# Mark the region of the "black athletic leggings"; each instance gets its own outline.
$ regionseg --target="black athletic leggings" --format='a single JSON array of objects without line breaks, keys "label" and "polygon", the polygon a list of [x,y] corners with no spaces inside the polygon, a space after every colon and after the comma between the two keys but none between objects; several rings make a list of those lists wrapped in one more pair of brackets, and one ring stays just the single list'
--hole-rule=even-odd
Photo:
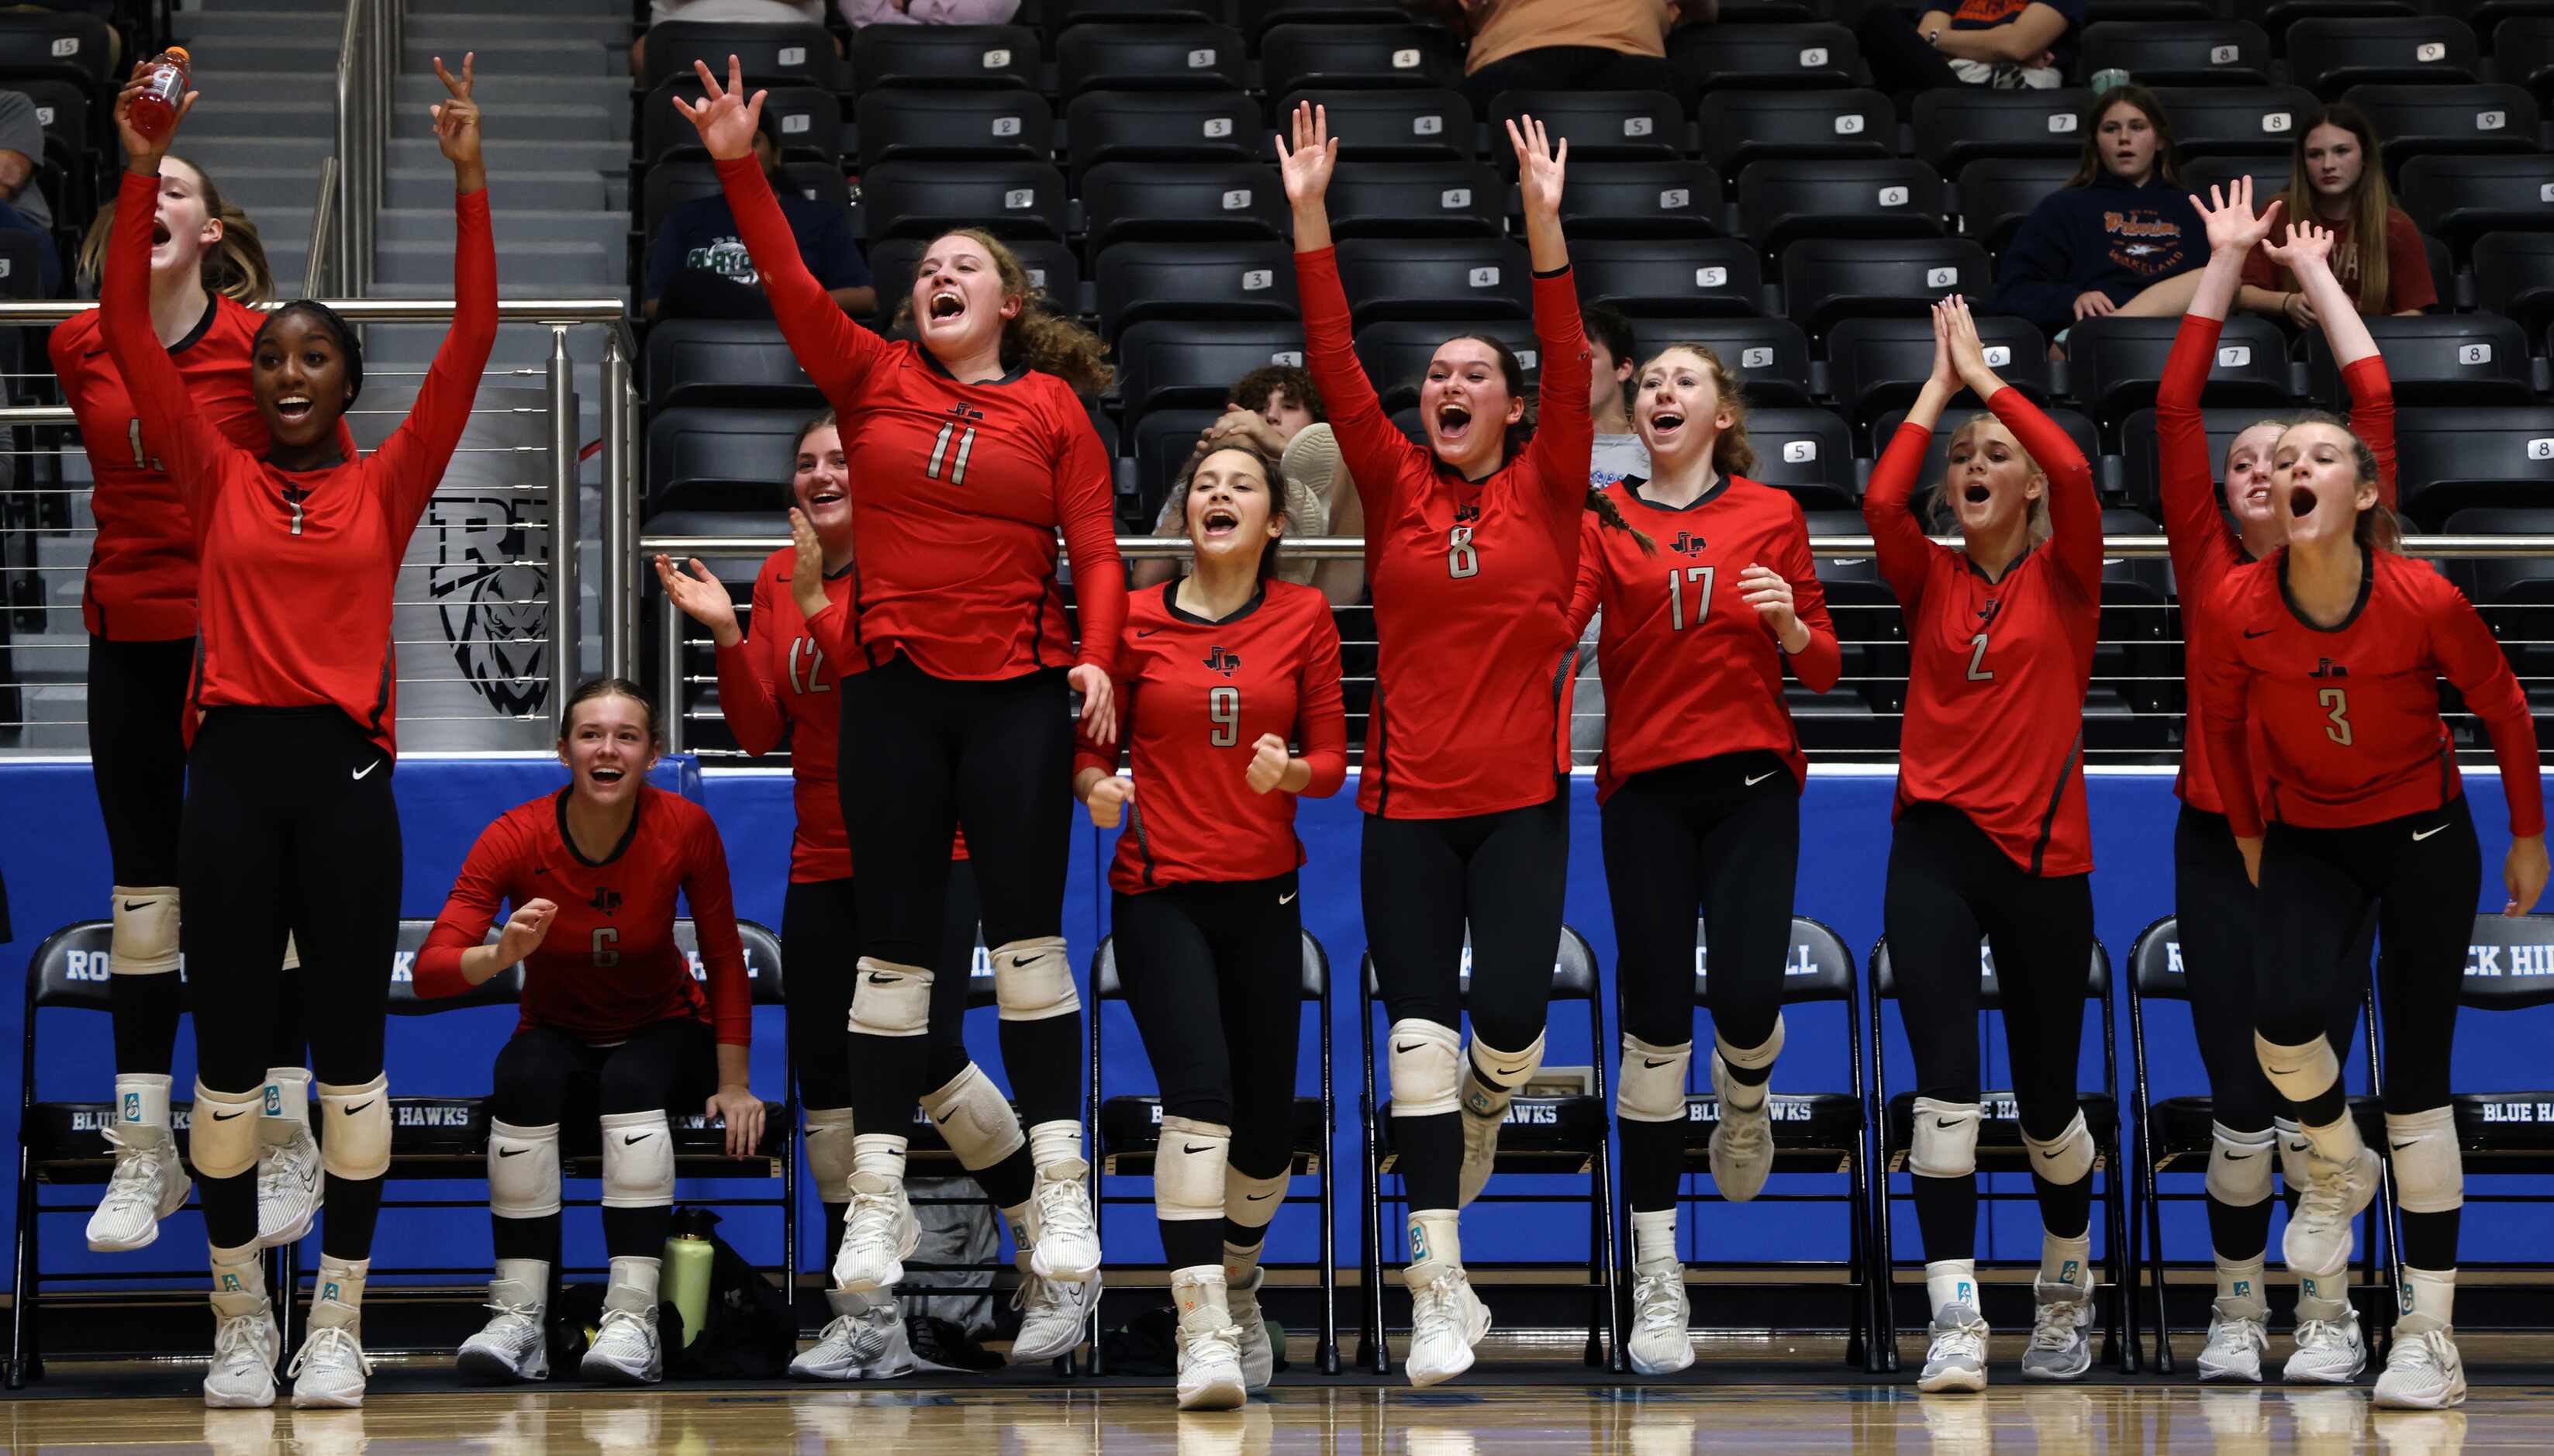
[{"label": "black athletic leggings", "polygon": [[[1254,881],[1176,883],[1135,895],[1112,895],[1112,930],[1116,969],[1158,1080],[1164,1114],[1229,1128],[1228,1166],[1247,1177],[1276,1177],[1292,1164],[1292,1114],[1302,1014],[1302,949],[1298,875],[1292,872]],[[1204,1219],[1160,1221],[1166,1257],[1173,1270],[1217,1263],[1225,1240],[1244,1247],[1260,1242],[1261,1232]]]},{"label": "black athletic leggings", "polygon": [[[855,1106],[852,1069],[842,1046],[856,979],[848,951],[859,944],[859,913],[854,879],[789,883],[785,894],[782,921],[783,948],[791,965],[786,1032],[804,1105],[812,1110]],[[970,1060],[962,1034],[981,915],[975,874],[971,862],[959,859],[950,865],[941,946],[929,963],[934,968],[924,1091],[941,1085],[962,1071]]]},{"label": "black athletic leggings", "polygon": [[[195,640],[119,642],[91,635],[87,660],[86,699],[94,780],[117,885],[136,888],[177,885],[186,765],[182,724]],[[169,1074],[184,997],[181,977],[172,973],[113,977],[110,987],[116,1069],[125,1073]]]},{"label": "black athletic leggings", "polygon": [[[1500,1051],[1522,1052],[1543,1034],[1561,929],[1568,844],[1567,796],[1558,792],[1544,804],[1461,818],[1401,820],[1365,815],[1361,850],[1361,907],[1378,985],[1390,1020],[1421,1019],[1455,1029],[1468,1003],[1474,1038]],[[1455,1209],[1461,1152],[1460,1113],[1402,1117],[1396,1113],[1397,1160],[1413,1209]],[[1468,998],[1459,982],[1467,924],[1471,933],[1472,962]]]},{"label": "black athletic leggings", "polygon": [[[1715,1032],[1737,1048],[1761,1047],[1771,1038],[1781,1007],[1799,853],[1799,786],[1787,763],[1770,751],[1749,751],[1687,762],[1630,776],[1615,789],[1601,810],[1606,874],[1618,947],[1617,983],[1624,1031],[1654,1046],[1671,1047],[1693,1040],[1697,905],[1712,949],[1709,996]],[[1673,1208],[1685,1138],[1684,1123],[1621,1119],[1626,1196],[1636,1212]],[[1732,1068],[1732,1075],[1761,1084],[1771,1070]]]},{"label": "black athletic leggings", "polygon": [[[594,1046],[555,1028],[535,1026],[519,1029],[496,1057],[490,1107],[493,1118],[521,1127],[579,1124],[589,1127],[601,1116],[661,1110],[674,1119],[697,1110],[717,1087],[715,1036],[707,1022],[677,1017],[638,1030],[618,1044]],[[670,1229],[671,1199],[659,1206],[601,1208],[607,1253],[613,1257],[659,1257]],[[558,1265],[561,1218],[556,1213],[534,1218],[492,1217],[494,1252],[498,1259],[539,1259]]]},{"label": "black athletic leggings", "polygon": [[[2029,1137],[2049,1141],[2064,1132],[2078,1110],[2077,1074],[2093,931],[2089,875],[2033,876],[2017,864],[1960,810],[1936,802],[1905,807],[1894,829],[1883,915],[1900,1013],[1915,1058],[1917,1095],[1950,1103],[1978,1103],[1982,1095],[1979,1028],[1982,934],[1994,956],[2020,1124]],[[1928,1261],[1974,1258],[1976,1178],[1916,1176],[1911,1179]],[[2091,1178],[2057,1185],[2033,1175],[2045,1230],[2060,1237],[2078,1237],[2089,1225]]]},{"label": "black athletic leggings", "polygon": [[[197,730],[190,757],[180,845],[181,943],[189,973],[199,1079],[214,1092],[248,1097],[263,1086],[285,983],[279,972],[289,913],[306,966],[298,987],[317,1081],[360,1086],[382,1073],[388,982],[397,943],[404,854],[392,780],[396,764],[337,708],[224,708],[212,709]],[[369,1258],[381,1179],[350,1180],[329,1173],[322,1253],[347,1261]],[[257,1212],[254,1171],[226,1178],[200,1178],[207,1236],[215,1246],[240,1247],[255,1241]]]},{"label": "black athletic leggings", "polygon": [[1601,47],[1555,45],[1519,52],[1471,72],[1464,80],[1463,92],[1477,114],[1487,116],[1500,92],[1511,90],[1651,90],[1669,93],[1689,109],[1693,101],[1692,86],[1666,57],[1632,54]]}]

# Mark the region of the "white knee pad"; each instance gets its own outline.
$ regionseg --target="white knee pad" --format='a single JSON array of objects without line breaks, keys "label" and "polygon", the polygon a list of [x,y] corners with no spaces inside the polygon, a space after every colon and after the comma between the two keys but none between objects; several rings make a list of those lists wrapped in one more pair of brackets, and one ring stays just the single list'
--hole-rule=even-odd
[{"label": "white knee pad", "polygon": [[1226,1164],[1222,1194],[1224,1215],[1228,1223],[1244,1228],[1261,1229],[1270,1223],[1288,1191],[1291,1179],[1290,1172],[1267,1177],[1251,1177]]},{"label": "white knee pad", "polygon": [[851,1108],[809,1109],[805,1112],[804,1149],[810,1173],[818,1190],[819,1202],[849,1202],[848,1180],[854,1170],[855,1112]]},{"label": "white knee pad", "polygon": [[2462,1160],[2451,1107],[2444,1106],[2410,1114],[2385,1114],[2385,1128],[2401,1209],[2415,1213],[2447,1213],[2462,1208]]},{"label": "white knee pad", "polygon": [[991,1169],[1023,1145],[1025,1136],[1014,1109],[1005,1101],[979,1064],[971,1061],[953,1079],[923,1097],[920,1102],[961,1164],[972,1172]]},{"label": "white knee pad", "polygon": [[2080,1108],[2055,1138],[2042,1141],[2024,1133],[2023,1141],[2031,1153],[2032,1171],[2040,1177],[2052,1183],[2068,1184],[2082,1180],[2090,1175],[2096,1158],[2096,1150]]},{"label": "white knee pad", "polygon": [[1963,1177],[1975,1173],[1976,1152],[1982,1109],[1979,1103],[1952,1103],[1918,1096],[1913,1104],[1914,1128],[1908,1160],[1909,1171],[1922,1176],[1940,1177]]},{"label": "white knee pad", "polygon": [[600,1202],[604,1207],[653,1207],[671,1203],[675,1188],[674,1157],[667,1114],[662,1109],[605,1115],[601,1118],[603,1180]]},{"label": "white knee pad", "polygon": [[927,1034],[934,972],[929,969],[862,956],[856,964],[856,985],[849,1016],[849,1031],[856,1034],[889,1037],[915,1037]]},{"label": "white knee pad", "polygon": [[1622,1037],[1622,1056],[1615,1089],[1617,1116],[1625,1120],[1653,1123],[1679,1122],[1686,1116],[1685,1086],[1692,1050],[1691,1042],[1673,1047],[1657,1047],[1627,1033]]},{"label": "white knee pad", "polygon": [[2329,1041],[2320,1035],[2302,1046],[2281,1046],[2256,1032],[2257,1056],[2268,1081],[2281,1096],[2293,1103],[2305,1103],[2329,1091],[2339,1080],[2341,1068]]},{"label": "white knee pad", "polygon": [[2311,1142],[2305,1136],[2299,1123],[2294,1118],[2276,1117],[2273,1123],[2274,1136],[2277,1140],[2280,1176],[2286,1188],[2293,1192],[2302,1190],[2310,1180]]},{"label": "white knee pad", "polygon": [[1166,1222],[1222,1218],[1230,1130],[1227,1126],[1170,1115],[1164,1119],[1155,1161],[1155,1203],[1157,1216]]},{"label": "white knee pad", "polygon": [[1497,1109],[1482,1094],[1486,1088],[1500,1101],[1530,1080],[1543,1064],[1547,1039],[1546,1033],[1539,1032],[1532,1044],[1522,1051],[1511,1053],[1492,1047],[1475,1034],[1468,1051],[1475,1086],[1468,1090],[1468,1100],[1484,1103],[1472,1110],[1486,1113]]},{"label": "white knee pad", "polygon": [[377,1178],[386,1173],[391,1160],[393,1124],[385,1073],[365,1083],[351,1086],[316,1083],[324,1124],[320,1137],[323,1169],[330,1175],[347,1179]]},{"label": "white knee pad", "polygon": [[2213,1145],[2205,1178],[2206,1193],[2219,1203],[2238,1208],[2258,1206],[2271,1195],[2277,1139],[2273,1131],[2240,1132],[2212,1123]]},{"label": "white knee pad", "polygon": [[1425,1020],[1407,1019],[1395,1022],[1388,1031],[1391,1105],[1394,1116],[1411,1117],[1453,1113],[1459,1109],[1460,1042],[1453,1028]]},{"label": "white knee pad", "polygon": [[178,968],[180,950],[180,898],[177,886],[130,887],[114,886],[111,908],[110,968],[113,975],[148,975],[174,972]]},{"label": "white knee pad", "polygon": [[1762,1045],[1751,1048],[1737,1048],[1715,1033],[1714,1050],[1719,1059],[1729,1066],[1754,1070],[1773,1066],[1785,1044],[1786,1032],[1785,1023],[1779,1012],[1771,1034]]},{"label": "white knee pad", "polygon": [[1036,1021],[1077,1013],[1082,1009],[1062,936],[1009,942],[990,951],[999,1020]]},{"label": "white knee pad", "polygon": [[522,1126],[492,1120],[487,1161],[491,1211],[496,1217],[523,1219],[555,1215],[561,1211],[561,1178],[557,1124]]},{"label": "white knee pad", "polygon": [[189,1139],[189,1161],[199,1176],[217,1179],[242,1175],[256,1167],[259,1147],[258,1124],[264,1098],[262,1088],[234,1094],[212,1091],[198,1079],[194,1084]]}]

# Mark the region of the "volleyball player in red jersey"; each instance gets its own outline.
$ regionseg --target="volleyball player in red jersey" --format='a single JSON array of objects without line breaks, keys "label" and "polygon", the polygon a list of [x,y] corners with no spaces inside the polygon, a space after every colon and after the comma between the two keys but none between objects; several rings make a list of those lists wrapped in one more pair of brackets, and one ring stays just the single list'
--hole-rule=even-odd
[{"label": "volleyball player in red jersey", "polygon": [[[702,63],[703,101],[675,103],[700,132],[792,351],[842,421],[858,547],[851,604],[835,606],[814,581],[794,580],[813,636],[840,672],[842,805],[859,864],[860,974],[851,1011],[853,1097],[867,1128],[902,1129],[927,1082],[931,992],[942,934],[951,838],[961,820],[980,827],[970,840],[996,984],[1004,1055],[1036,1166],[1034,1274],[1078,1285],[1096,1279],[1101,1259],[1082,1149],[1081,1008],[1060,925],[1071,829],[1069,687],[1085,694],[1084,726],[1108,742],[1116,731],[1108,676],[1125,611],[1124,570],[1114,550],[1112,471],[1085,406],[1109,377],[1097,338],[1044,308],[1015,258],[981,230],[950,232],[925,251],[907,304],[918,341],[886,342],[848,319],[807,272],[752,149],[763,93],[747,100],[735,56],[724,89]],[[847,1289],[891,1288],[919,1233],[904,1192],[905,1134],[864,1130],[855,1135],[853,1197],[834,1277]],[[1083,643],[1076,653],[1056,573],[1059,527],[1072,557]]]},{"label": "volleyball player in red jersey", "polygon": [[[1998,971],[2023,1139],[2032,1150],[2043,1230],[2034,1332],[2022,1360],[2026,1378],[2071,1380],[2088,1370],[2090,1172],[2095,1153],[2075,1093],[2085,982],[2092,943],[2091,856],[2082,768],[2082,711],[2098,626],[2101,550],[2099,505],[2088,465],[2061,427],[1988,369],[1966,301],[1955,296],[1936,305],[1934,370],[1874,471],[1864,504],[1881,571],[1906,611],[1911,664],[1884,913],[1886,935],[1918,1085],[1909,1166],[1925,1254],[1932,1339],[1919,1390],[1983,1390],[1986,1328],[1975,1293],[1975,1147],[1982,1109],[1977,1025],[1982,931]],[[1944,405],[1964,386],[1989,408],[1955,430],[1937,500],[1958,523],[1961,547],[1936,545],[1911,505],[1917,475]]]},{"label": "volleyball player in red jersey", "polygon": [[[1527,426],[1522,367],[1504,344],[1476,335],[1448,340],[1433,357],[1420,395],[1427,445],[1412,444],[1391,422],[1355,355],[1324,200],[1336,156],[1322,109],[1301,105],[1278,149],[1293,218],[1310,368],[1362,502],[1380,658],[1358,798],[1365,817],[1360,875],[1369,948],[1388,1009],[1394,1143],[1408,1192],[1414,1327],[1407,1374],[1427,1386],[1464,1371],[1491,1319],[1461,1269],[1456,1211],[1486,1180],[1508,1101],[1539,1065],[1567,863],[1567,694],[1576,644],[1565,617],[1576,571],[1581,510],[1607,507],[1589,492],[1589,360],[1558,209],[1567,160],[1531,121],[1508,129],[1519,163],[1543,367],[1539,429]],[[1468,926],[1471,951],[1469,1078],[1455,1026],[1465,1006],[1457,987]]]},{"label": "volleyball player in red jersey", "polygon": [[179,869],[198,1066],[190,1144],[211,1250],[217,1331],[204,1397],[213,1405],[271,1405],[279,1339],[257,1262],[256,1126],[288,909],[311,967],[300,985],[323,1118],[335,1131],[320,1136],[328,1211],[308,1338],[294,1361],[296,1405],[360,1404],[368,1366],[360,1344],[360,1304],[392,1131],[382,1064],[386,995],[400,913],[401,841],[389,764],[396,751],[392,592],[405,548],[459,440],[497,329],[497,286],[470,58],[457,78],[436,65],[451,98],[433,108],[437,140],[457,179],[456,319],[406,420],[374,455],[350,461],[339,448],[338,421],[362,388],[362,360],[355,334],[325,305],[299,299],[271,314],[252,345],[253,389],[270,436],[262,453],[237,448],[204,418],[152,325],[148,289],[154,204],[167,138],[147,139],[127,119],[142,67],[117,101],[127,161],[101,299],[107,345],[190,516],[199,569],[199,640],[185,707],[189,753]]},{"label": "volleyball player in red jersey", "polygon": [[[599,1325],[580,1364],[583,1377],[621,1384],[654,1384],[662,1375],[657,1315],[661,1252],[670,1231],[675,1173],[669,1108],[697,1105],[724,1124],[729,1157],[748,1158],[760,1144],[765,1107],[748,1088],[753,997],[720,833],[705,809],[645,783],[661,746],[653,706],[634,682],[603,677],[581,685],[567,702],[557,748],[570,784],[505,813],[478,837],[414,964],[419,997],[458,997],[519,962],[524,965],[520,1026],[496,1058],[487,1161],[496,1262],[489,1302],[495,1317],[460,1348],[459,1367],[482,1380],[517,1381],[548,1378],[546,1306],[560,1248],[560,1123],[600,1115],[602,1220],[611,1273]],[[707,993],[674,938],[678,892],[694,924]],[[508,904],[498,945],[484,944]]]},{"label": "volleyball player in red jersey", "polygon": [[[110,1000],[116,1042],[115,1170],[86,1234],[90,1248],[103,1252],[137,1249],[156,1241],[159,1219],[182,1204],[190,1188],[170,1137],[171,1067],[183,997],[179,979],[177,854],[186,756],[181,720],[196,628],[196,570],[191,522],[106,348],[99,311],[91,308],[56,327],[49,340],[50,361],[89,456],[96,534],[84,580],[81,616],[89,635],[86,702],[95,781],[113,865]],[[150,277],[152,322],[200,412],[234,445],[257,450],[268,438],[250,384],[250,346],[265,315],[245,305],[272,297],[275,285],[255,226],[190,163],[169,155],[161,161]],[[318,1197],[319,1153],[308,1127],[308,1070],[301,1066],[298,1026],[281,1018],[260,1127],[259,1242],[271,1247],[302,1236]],[[111,202],[92,224],[87,248],[102,260],[116,209]],[[340,448],[354,454],[341,420]],[[285,967],[296,963],[288,937]]]},{"label": "volleyball player in red jersey", "polygon": [[[2250,177],[2238,177],[2225,192],[2190,200],[2208,225],[2212,255],[2177,334],[2155,404],[2163,514],[2179,593],[2191,682],[2174,854],[2176,926],[2198,1044],[2210,1082],[2214,1145],[2208,1167],[2208,1209],[2217,1284],[2208,1341],[2197,1360],[2199,1379],[2259,1381],[2266,1345],[2264,1265],[2271,1206],[2271,1152],[2275,1146],[2292,1193],[2306,1185],[2306,1140],[2263,1071],[2252,1040],[2256,1005],[2256,895],[2225,815],[2198,701],[2199,664],[2232,650],[2211,608],[2227,576],[2243,563],[2271,555],[2285,538],[2284,521],[2272,507],[2271,457],[2287,422],[2267,419],[2249,426],[2229,445],[2223,502],[2238,528],[2229,531],[2211,469],[2199,400],[2245,260],[2273,231],[2280,203],[2254,214]],[[2395,491],[2391,384],[2365,322],[2320,259],[2302,258],[2299,284],[2314,299],[2353,401],[2352,427],[2377,458],[2380,502],[2390,508]],[[2367,1349],[2355,1308],[2333,1281],[2305,1273],[2299,1283],[2295,1351],[2283,1372],[2288,1380],[2348,1382],[2364,1369]],[[2358,998],[2337,996],[2326,1003],[2326,1033],[2345,1060]],[[2373,923],[2365,919],[2347,962],[2365,971]]]},{"label": "volleyball player in red jersey", "polygon": [[[841,437],[830,410],[802,426],[790,491],[816,548],[811,560],[795,545],[772,553],[755,578],[751,636],[741,627],[727,589],[694,560],[687,574],[659,556],[658,578],[680,608],[710,629],[717,646],[721,709],[746,752],[758,756],[788,745],[797,816],[782,923],[783,945],[800,952],[787,1012],[792,1055],[806,1103],[807,1156],[827,1217],[826,1261],[830,1267],[847,1209],[856,1118],[842,1040],[854,991],[851,966],[836,952],[859,940],[850,843],[836,781],[839,674],[806,628],[793,578],[811,570],[837,604],[853,590],[852,508]],[[962,837],[957,845],[933,989],[930,1055],[937,1088],[922,1101],[956,1154],[1008,1216],[1021,1252],[1023,1326],[1010,1351],[1015,1362],[1056,1358],[1082,1339],[1087,1322],[1080,1298],[1086,1287],[1045,1282],[1024,1271],[1033,1234],[1028,1208],[1034,1176],[1017,1116],[968,1056],[961,1033],[978,928],[978,899]],[[820,1340],[791,1363],[801,1379],[840,1380],[901,1376],[915,1363],[894,1297],[888,1290],[831,1290],[834,1315]]]},{"label": "volleyball player in red jersey", "polygon": [[[2381,1167],[2349,1115],[2327,1027],[2333,1001],[2357,998],[2361,982],[2347,962],[2354,931],[2374,907],[2383,947],[2386,1136],[2402,1210],[2400,1315],[2374,1397],[2380,1405],[2436,1408],[2461,1402],[2466,1384],[2453,1336],[2455,1255],[2462,1201],[2462,1167],[2450,1093],[2450,1052],[2481,874],[2481,852],[2436,686],[2447,677],[2485,728],[2500,771],[2512,841],[2504,863],[2505,915],[2530,911],[2548,880],[2537,737],[2528,704],[2493,633],[2459,592],[2428,565],[2398,555],[2374,454],[2340,423],[2311,415],[2282,434],[2274,456],[2273,504],[2287,531],[2281,550],[2229,574],[2216,597],[2223,650],[2208,660],[2200,696],[2228,820],[2260,892],[2255,950],[2257,1053],[2271,1087],[2294,1104],[2310,1149],[2310,1179],[2283,1236],[2285,1262],[2301,1276],[2341,1276],[2353,1249],[2351,1219],[2372,1200]],[[2329,270],[2330,232],[2305,222],[2268,254],[2303,279]],[[2267,793],[2257,792],[2255,736]]]},{"label": "volleyball player in red jersey", "polygon": [[1196,461],[1176,505],[1194,547],[1190,573],[1134,597],[1120,649],[1117,694],[1132,779],[1116,777],[1117,747],[1084,738],[1077,756],[1076,788],[1099,828],[1125,824],[1109,873],[1115,965],[1159,1081],[1163,1117],[1154,1173],[1156,1211],[1178,1316],[1177,1402],[1181,1409],[1232,1409],[1270,1381],[1275,1356],[1257,1302],[1264,1231],[1288,1188],[1302,977],[1296,799],[1335,794],[1346,777],[1338,635],[1323,593],[1274,578],[1278,540],[1287,526],[1276,460],[1241,441],[1210,451]]},{"label": "volleyball player in red jersey", "polygon": [[1609,711],[1596,779],[1614,920],[1624,1031],[1616,1099],[1635,1251],[1634,1322],[1626,1353],[1642,1375],[1673,1374],[1693,1362],[1683,1262],[1676,1245],[1677,1183],[1683,1165],[1686,1075],[1692,1050],[1697,902],[1708,928],[1714,1047],[1710,1074],[1720,1113],[1708,1154],[1715,1184],[1725,1198],[1746,1202],[1761,1190],[1773,1157],[1768,1082],[1783,1042],[1781,985],[1789,959],[1804,759],[1784,697],[1784,668],[1816,693],[1832,688],[1842,667],[1839,646],[1810,558],[1804,514],[1793,497],[1744,477],[1756,459],[1745,430],[1746,402],[1716,355],[1704,346],[1678,344],[1653,357],[1637,376],[1631,419],[1649,453],[1651,478],[1627,478],[1604,489],[1636,536],[1584,519],[1569,626],[1573,639],[1601,608],[1598,660]]}]

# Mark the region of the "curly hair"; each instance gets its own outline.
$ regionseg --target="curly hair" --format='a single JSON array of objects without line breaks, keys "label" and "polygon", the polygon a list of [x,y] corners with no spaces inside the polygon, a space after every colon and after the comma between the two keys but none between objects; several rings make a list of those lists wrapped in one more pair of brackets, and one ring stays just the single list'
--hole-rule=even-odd
[{"label": "curly hair", "polygon": [[1272,395],[1289,400],[1306,411],[1316,423],[1327,420],[1326,407],[1308,370],[1296,366],[1266,365],[1250,371],[1236,382],[1227,397],[1232,403],[1253,411],[1264,410]]},{"label": "curly hair", "polygon": [[[1115,372],[1105,359],[1108,347],[1096,334],[1053,308],[1014,253],[991,233],[980,228],[961,228],[941,235],[941,240],[960,236],[980,245],[994,264],[1004,296],[1021,300],[1019,312],[1004,324],[1000,352],[1005,365],[1019,365],[1063,379],[1085,402],[1098,399],[1110,386]],[[910,294],[898,304],[890,325],[897,331],[908,330],[913,319]]]}]

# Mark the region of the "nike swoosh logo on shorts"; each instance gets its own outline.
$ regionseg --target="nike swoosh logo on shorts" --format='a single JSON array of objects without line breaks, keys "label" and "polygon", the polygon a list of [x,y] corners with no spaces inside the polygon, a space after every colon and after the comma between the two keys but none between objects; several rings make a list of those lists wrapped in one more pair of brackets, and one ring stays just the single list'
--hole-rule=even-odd
[{"label": "nike swoosh logo on shorts", "polygon": [[2442,832],[2450,826],[2444,824],[2424,832],[2414,832],[2411,837],[2415,842],[2421,841]]},{"label": "nike swoosh logo on shorts", "polygon": [[1752,787],[1758,783],[1774,776],[1782,770],[1777,770],[1744,779],[1744,786]]},{"label": "nike swoosh logo on shorts", "polygon": [[1290,892],[1281,896],[1278,902],[1281,906],[1291,903],[1296,899],[1299,892]]},{"label": "nike swoosh logo on shorts", "polygon": [[351,777],[355,780],[361,780],[365,778],[376,768],[380,767],[380,759],[361,769],[351,771]]}]

